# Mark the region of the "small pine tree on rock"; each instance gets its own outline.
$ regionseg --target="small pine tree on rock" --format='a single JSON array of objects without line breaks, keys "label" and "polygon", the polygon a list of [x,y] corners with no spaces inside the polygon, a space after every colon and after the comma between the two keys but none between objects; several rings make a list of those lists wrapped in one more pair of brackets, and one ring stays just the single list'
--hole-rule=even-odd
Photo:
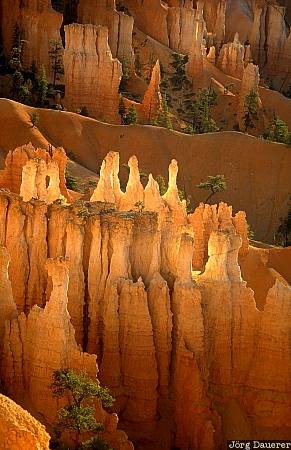
[{"label": "small pine tree on rock", "polygon": [[259,120],[258,119],[258,95],[256,91],[252,89],[252,90],[246,95],[244,104],[245,110],[245,112],[243,117],[245,132],[246,134],[250,128],[255,128],[255,121]]},{"label": "small pine tree on rock", "polygon": [[47,98],[48,88],[48,82],[46,76],[46,72],[44,66],[42,66],[39,72],[37,77],[36,88],[37,99],[38,103],[40,106],[44,106],[45,103]]},{"label": "small pine tree on rock", "polygon": [[157,121],[156,122],[157,125],[168,129],[173,129],[172,122],[170,117],[170,113],[168,103],[167,94],[163,95],[162,108],[162,110],[158,117]]},{"label": "small pine tree on rock", "polygon": [[263,133],[263,138],[267,140],[280,143],[289,144],[291,143],[291,134],[286,123],[276,115],[274,115],[272,120],[267,130]]},{"label": "small pine tree on rock", "polygon": [[137,123],[138,118],[136,110],[137,109],[133,106],[135,105],[131,105],[128,110],[128,111],[123,117],[123,123],[126,125],[133,125]]},{"label": "small pine tree on rock", "polygon": [[205,203],[208,203],[213,196],[218,192],[221,192],[226,190],[226,179],[224,175],[217,175],[213,176],[208,176],[206,181],[202,182],[196,186],[200,189],[210,191],[210,195],[206,198]]},{"label": "small pine tree on rock", "polygon": [[[101,442],[98,432],[103,431],[103,425],[97,422],[95,415],[94,399],[100,399],[103,406],[108,407],[112,406],[114,400],[108,389],[100,386],[88,376],[87,372],[76,373],[70,369],[62,369],[53,371],[53,381],[51,385],[53,396],[57,398],[68,398],[68,393],[70,399],[68,404],[62,407],[58,412],[58,418],[56,424],[56,433],[59,437],[65,431],[70,431],[75,433],[76,439],[76,445],[78,449],[80,447],[82,434],[89,432],[94,432]],[[86,448],[93,449],[93,442],[90,448],[88,441],[81,444]]]},{"label": "small pine tree on rock", "polygon": [[213,89],[209,88],[203,88],[196,93],[195,100],[191,106],[191,108],[193,115],[193,121],[191,129],[189,128],[187,129],[192,131],[188,134],[200,134],[212,132],[217,132],[219,129],[210,114],[210,108],[216,103],[217,99],[217,94]]},{"label": "small pine tree on rock", "polygon": [[62,55],[63,49],[61,41],[56,40],[52,40],[50,43],[49,58],[50,56],[51,67],[53,75],[53,88],[55,89],[57,80],[58,81],[60,81],[60,77],[64,74],[64,71]]}]

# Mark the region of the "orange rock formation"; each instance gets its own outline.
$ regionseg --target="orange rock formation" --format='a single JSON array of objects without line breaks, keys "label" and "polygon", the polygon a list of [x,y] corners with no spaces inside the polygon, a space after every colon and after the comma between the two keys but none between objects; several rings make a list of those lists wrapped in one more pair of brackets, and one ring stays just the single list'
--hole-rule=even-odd
[{"label": "orange rock formation", "polygon": [[49,445],[50,437],[43,426],[26,411],[7,397],[1,394],[0,395],[0,434],[1,438],[0,443],[0,450],[6,450],[10,449],[33,450],[38,449],[45,450],[49,450]]},{"label": "orange rock formation", "polygon": [[14,44],[16,43],[13,41],[17,28],[20,34],[19,38],[25,40],[23,59],[25,67],[29,68],[33,61],[39,69],[43,65],[46,69],[47,75],[52,75],[51,65],[49,57],[50,41],[61,41],[60,28],[62,24],[62,15],[56,12],[51,5],[51,0],[27,0],[24,2],[20,0],[15,0],[12,5],[10,0],[4,0],[1,2],[3,15],[2,26],[3,45],[5,54],[9,57]]},{"label": "orange rock formation", "polygon": [[4,170],[0,171],[0,187],[8,189],[12,192],[25,196],[25,201],[33,198],[43,200],[49,203],[59,198],[60,194],[69,199],[69,195],[65,183],[65,171],[68,159],[65,152],[62,148],[55,148],[51,146],[49,152],[43,149],[35,148],[30,142],[29,144],[19,147],[9,152],[5,161],[5,166]]},{"label": "orange rock formation", "polygon": [[124,98],[123,99],[126,110],[128,111],[129,107],[133,105],[136,110],[139,123],[144,123],[148,124],[157,119],[162,110],[162,98],[160,90],[161,77],[160,68],[160,64],[158,60],[157,60],[152,70],[151,74],[151,78],[148,86],[142,100],[142,103],[140,103]]},{"label": "orange rock formation", "polygon": [[82,107],[86,107],[90,116],[96,118],[115,123],[120,123],[120,118],[118,112],[119,98],[118,89],[122,72],[120,63],[117,59],[113,59],[108,43],[108,29],[101,26],[73,24],[65,27],[66,39],[66,45],[64,53],[64,64],[66,92],[65,103],[69,110],[74,111],[80,110]]},{"label": "orange rock formation", "polygon": [[[78,371],[82,368],[93,378],[97,376],[96,356],[81,352],[75,340],[75,331],[71,323],[67,307],[68,300],[67,295],[69,280],[68,273],[68,264],[65,258],[61,258],[49,259],[46,264],[48,274],[52,279],[52,289],[50,298],[44,309],[34,306],[27,317],[23,313],[10,323],[7,323],[6,334],[4,341],[3,361],[1,367],[1,377],[5,384],[7,391],[20,401],[25,402],[34,410],[43,416],[48,423],[52,423],[55,418],[58,407],[57,399],[52,398],[50,388],[52,372],[59,368],[71,368]],[[104,437],[109,440],[116,449],[132,449],[131,443],[125,443],[126,439],[122,433],[117,430],[117,421],[115,417],[108,414],[100,406],[97,415],[98,420],[104,424]],[[51,326],[52,322],[54,324],[53,333]]]},{"label": "orange rock formation", "polygon": [[116,10],[115,0],[108,1],[106,0],[79,0],[77,15],[78,15],[78,23],[87,24],[100,25],[108,28],[109,34],[108,40],[111,51],[114,58],[118,58],[128,70],[133,70],[134,60],[134,55],[132,47],[132,37],[134,18],[122,12]]},{"label": "orange rock formation", "polygon": [[[55,203],[51,205],[32,200],[25,203],[15,194],[0,191],[1,203],[6,210],[3,228],[13,270],[9,273],[14,297],[20,310],[26,308],[28,315],[21,314],[13,320],[13,298],[8,303],[11,312],[7,316],[1,377],[9,394],[41,413],[47,422],[51,422],[56,412],[56,404],[50,396],[48,385],[52,370],[64,366],[75,368],[84,367],[96,378],[96,354],[99,362],[101,382],[110,387],[116,398],[115,408],[126,431],[136,441],[147,439],[151,446],[167,449],[172,445],[193,450],[216,450],[230,434],[235,422],[246,438],[287,438],[291,428],[290,406],[291,400],[289,345],[291,287],[277,277],[267,289],[264,310],[257,309],[254,293],[242,279],[238,258],[247,258],[249,254],[246,219],[243,211],[232,217],[232,208],[222,203],[219,207],[201,204],[193,214],[187,216],[184,205],[179,200],[176,183],[178,168],[174,159],[169,166],[169,190],[161,198],[156,181],[150,176],[145,190],[140,182],[137,159],[133,156],[129,162],[130,172],[126,192],[121,191],[118,176],[119,155],[111,151],[103,162],[99,181],[90,203],[79,201],[70,205]],[[107,439],[118,449],[131,448],[123,433],[108,425],[112,417],[100,411],[101,420],[105,425]],[[32,229],[37,229],[37,248],[32,241],[24,225],[28,220]],[[7,280],[7,259],[3,258],[3,279]],[[139,212],[136,202],[142,202],[144,210]],[[84,352],[76,345],[75,330],[78,343],[90,354]],[[191,272],[193,268],[204,271],[201,275]],[[45,264],[51,279],[45,277]],[[45,290],[49,299],[45,305]]]}]

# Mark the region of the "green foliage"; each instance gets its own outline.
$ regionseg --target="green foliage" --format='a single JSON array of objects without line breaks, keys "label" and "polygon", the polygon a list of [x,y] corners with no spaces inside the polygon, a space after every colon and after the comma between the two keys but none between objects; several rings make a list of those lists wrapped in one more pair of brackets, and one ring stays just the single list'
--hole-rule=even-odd
[{"label": "green foliage", "polygon": [[54,89],[56,86],[56,82],[60,81],[60,77],[64,74],[63,62],[62,55],[63,49],[61,41],[55,40],[51,40],[50,43],[49,55],[51,64],[51,68],[53,73],[53,85]]},{"label": "green foliage", "polygon": [[74,191],[78,191],[78,186],[77,179],[68,173],[67,169],[65,173],[66,187],[69,189]]},{"label": "green foliage", "polygon": [[170,116],[169,108],[168,103],[167,94],[163,95],[162,110],[156,120],[153,124],[155,125],[169,129],[173,129],[172,122]]},{"label": "green foliage", "polygon": [[124,102],[122,95],[120,95],[119,104],[119,114],[121,117],[122,123],[124,123],[124,118],[126,114],[126,110]]},{"label": "green foliage", "polygon": [[258,96],[257,92],[253,89],[245,96],[244,106],[245,110],[243,118],[244,122],[245,132],[247,132],[249,128],[253,128],[255,127],[255,123],[254,121],[258,120]]},{"label": "green foliage", "polygon": [[37,112],[33,112],[29,114],[30,118],[30,121],[32,125],[32,128],[35,128],[39,123],[40,118],[38,113]]},{"label": "green foliage", "polygon": [[18,35],[18,43],[12,50],[11,54],[11,58],[9,62],[9,65],[12,70],[11,96],[14,100],[18,101],[23,102],[27,101],[30,96],[30,92],[27,82],[26,84],[23,75],[22,60],[22,56],[23,48],[25,41],[20,39]]},{"label": "green foliage", "polygon": [[133,125],[137,123],[138,118],[136,110],[137,109],[133,106],[135,105],[131,105],[128,110],[128,111],[123,117],[123,124],[128,125]]},{"label": "green foliage", "polygon": [[47,98],[48,88],[48,82],[46,76],[46,72],[44,66],[42,66],[37,76],[36,83],[36,88],[37,100],[39,105],[42,106],[45,104]]},{"label": "green foliage", "polygon": [[113,450],[110,445],[108,445],[100,436],[96,436],[81,444],[80,449],[81,450]]},{"label": "green foliage", "polygon": [[58,425],[60,428],[77,432],[94,431],[96,432],[103,431],[102,425],[97,422],[94,416],[95,409],[91,406],[85,406],[73,404],[64,407],[59,411],[58,416]]},{"label": "green foliage", "polygon": [[213,89],[209,88],[203,88],[196,93],[195,97],[194,102],[191,101],[187,102],[186,108],[193,114],[192,125],[188,127],[186,132],[189,134],[199,134],[220,131],[216,124],[214,120],[210,117],[210,110],[211,106],[215,105],[217,100],[217,94]]},{"label": "green foliage", "polygon": [[51,385],[51,389],[54,397],[59,398],[70,395],[70,402],[58,411],[58,416],[55,429],[60,433],[67,430],[76,432],[78,446],[80,442],[81,434],[88,431],[98,433],[103,430],[102,424],[98,423],[95,418],[95,409],[93,401],[95,399],[101,400],[103,406],[108,407],[112,406],[114,400],[108,389],[100,386],[90,378],[86,372],[76,373],[70,369],[62,369],[53,371],[53,381]]},{"label": "green foliage", "polygon": [[289,200],[289,206],[288,210],[287,217],[283,218],[280,219],[280,224],[274,238],[276,244],[284,247],[291,246],[291,197]]},{"label": "green foliage", "polygon": [[62,397],[69,391],[73,396],[75,404],[80,405],[85,400],[92,398],[96,398],[100,399],[104,407],[112,407],[114,400],[110,393],[109,389],[99,386],[95,381],[90,378],[86,372],[81,372],[79,375],[70,369],[62,369],[60,370],[55,370],[53,374],[53,382],[51,386],[54,397]]},{"label": "green foliage", "polygon": [[175,52],[172,56],[172,62],[169,64],[175,69],[175,73],[171,76],[170,81],[173,87],[173,90],[181,90],[181,89],[189,84],[189,82],[186,76],[185,71],[185,65],[188,61],[188,56],[186,56],[176,53]]},{"label": "green foliage", "polygon": [[157,175],[156,180],[159,186],[159,189],[161,196],[165,194],[167,190],[168,186],[168,185],[165,179],[162,175]]},{"label": "green foliage", "polygon": [[218,192],[225,191],[226,189],[226,179],[224,175],[216,175],[214,176],[208,176],[206,181],[200,183],[196,186],[200,189],[210,191],[210,194],[205,201],[205,203],[209,202],[213,195]]},{"label": "green foliage", "polygon": [[272,120],[267,130],[264,132],[263,137],[264,139],[275,142],[287,144],[291,144],[291,134],[286,123],[282,120],[276,115],[274,115]]},{"label": "green foliage", "polygon": [[249,224],[247,226],[247,231],[248,239],[250,240],[254,240],[255,238],[255,234],[253,230],[251,228]]},{"label": "green foliage", "polygon": [[119,91],[122,92],[126,92],[126,89],[127,83],[130,77],[129,62],[127,61],[123,61],[122,66],[122,76],[119,87]]}]

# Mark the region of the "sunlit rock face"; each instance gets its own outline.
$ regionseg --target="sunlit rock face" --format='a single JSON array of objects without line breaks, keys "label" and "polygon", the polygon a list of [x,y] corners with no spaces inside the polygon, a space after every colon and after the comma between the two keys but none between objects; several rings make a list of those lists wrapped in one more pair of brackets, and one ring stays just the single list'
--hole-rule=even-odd
[{"label": "sunlit rock face", "polygon": [[38,449],[49,450],[49,445],[50,437],[43,426],[27,412],[9,398],[1,394],[0,395],[0,423],[1,449],[7,449],[20,448],[24,450]]},{"label": "sunlit rock face", "polygon": [[65,27],[66,41],[66,46],[64,52],[64,80],[66,88],[65,102],[68,109],[72,111],[80,110],[82,107],[86,107],[90,116],[96,118],[110,122],[116,123],[120,123],[120,117],[118,113],[119,97],[118,89],[122,74],[121,63],[112,56],[108,42],[108,28],[100,26],[73,24]]},{"label": "sunlit rock face", "polygon": [[[134,155],[129,161],[129,179],[124,193],[121,189],[119,179],[119,154],[111,151],[103,161],[99,181],[90,201],[70,203],[55,200],[51,205],[40,199],[24,201],[20,196],[7,190],[0,191],[1,235],[1,310],[5,319],[0,322],[0,336],[3,355],[1,366],[1,379],[9,394],[41,414],[48,423],[55,417],[57,405],[50,395],[49,382],[53,370],[60,367],[85,368],[92,377],[96,377],[98,360],[100,382],[111,388],[116,399],[114,411],[118,413],[121,425],[135,442],[147,438],[151,444],[168,450],[173,444],[183,449],[199,450],[218,449],[235,425],[246,438],[280,437],[289,435],[291,394],[290,377],[290,285],[279,278],[267,292],[264,310],[257,310],[254,293],[242,278],[238,258],[246,257],[249,252],[246,217],[242,211],[233,216],[231,207],[223,203],[219,205],[199,205],[192,214],[188,214],[178,196],[177,179],[178,165],[176,160],[170,161],[168,191],[161,197],[158,186],[151,174],[145,188],[141,183],[137,159]],[[105,434],[117,450],[132,448],[124,433],[118,430],[116,418],[99,409],[98,415],[105,427]]]},{"label": "sunlit rock face", "polygon": [[8,57],[10,57],[12,48],[16,45],[19,39],[23,39],[25,42],[23,49],[23,64],[28,70],[33,62],[39,70],[41,66],[45,67],[48,77],[52,80],[53,76],[49,54],[51,46],[51,41],[61,41],[60,30],[62,23],[62,15],[55,11],[51,5],[51,0],[17,0],[12,3],[8,0],[3,0],[1,5],[2,11],[2,33],[4,53]]},{"label": "sunlit rock face", "polygon": [[132,37],[134,21],[133,17],[120,11],[116,11],[116,4],[115,0],[79,0],[77,11],[77,19],[79,23],[86,24],[100,25],[108,28],[109,37],[108,38],[111,51],[114,58],[118,58],[131,72],[134,67],[134,55],[132,45]]}]

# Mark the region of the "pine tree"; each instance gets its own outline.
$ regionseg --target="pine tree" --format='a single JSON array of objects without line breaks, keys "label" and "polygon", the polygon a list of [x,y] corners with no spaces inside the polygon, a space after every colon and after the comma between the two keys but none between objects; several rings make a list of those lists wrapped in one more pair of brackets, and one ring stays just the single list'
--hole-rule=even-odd
[{"label": "pine tree", "polygon": [[245,131],[247,134],[248,129],[256,127],[255,126],[255,121],[258,120],[258,95],[256,91],[252,89],[247,95],[246,95],[244,104],[245,110],[244,116],[243,116]]},{"label": "pine tree", "polygon": [[[102,424],[98,423],[95,417],[95,409],[93,401],[96,398],[101,400],[103,406],[108,407],[112,406],[114,400],[108,389],[100,386],[89,377],[86,372],[76,373],[70,369],[54,370],[53,377],[53,381],[51,387],[54,397],[61,398],[68,398],[68,393],[70,399],[68,404],[62,407],[58,412],[58,418],[56,424],[56,433],[59,437],[65,431],[70,431],[75,432],[76,438],[76,444],[79,448],[82,434],[89,432],[97,433],[97,438],[99,432],[104,430]],[[86,446],[82,448],[95,448],[92,446],[90,447]]]},{"label": "pine tree", "polygon": [[159,186],[159,189],[161,196],[165,194],[168,188],[167,182],[166,182],[165,178],[161,175],[157,175],[156,180]]},{"label": "pine tree", "polygon": [[206,198],[205,203],[208,203],[215,193],[220,192],[226,190],[226,179],[224,175],[217,175],[213,176],[208,176],[206,181],[202,182],[196,186],[200,189],[210,191],[210,195]]},{"label": "pine tree", "polygon": [[123,122],[126,125],[133,125],[137,123],[138,118],[136,110],[137,109],[133,106],[135,105],[131,105],[128,110],[128,112],[124,115]]},{"label": "pine tree", "polygon": [[57,80],[58,81],[60,81],[60,76],[64,74],[63,62],[62,57],[62,53],[63,49],[61,41],[53,40],[50,43],[50,47],[49,54],[51,63],[51,67],[53,74],[53,88],[55,89]]},{"label": "pine tree", "polygon": [[37,83],[36,90],[38,103],[41,107],[45,104],[47,97],[48,87],[48,83],[44,66],[42,66],[38,74],[37,79]]},{"label": "pine tree", "polygon": [[13,71],[12,78],[11,95],[13,99],[17,101],[24,102],[30,95],[29,88],[28,90],[28,85],[25,85],[23,74],[22,61],[22,56],[23,48],[25,41],[20,39],[20,36],[18,36],[18,45],[12,48],[11,57],[9,64]]},{"label": "pine tree", "polygon": [[124,122],[124,118],[126,114],[126,110],[124,102],[122,95],[120,95],[119,104],[119,115],[121,116],[121,120],[123,124]]},{"label": "pine tree", "polygon": [[277,232],[275,236],[275,242],[277,245],[281,245],[284,247],[291,246],[291,208],[290,199],[289,201],[289,207],[287,215],[287,217],[283,219],[281,217],[280,222],[281,222],[278,228]]},{"label": "pine tree", "polygon": [[203,88],[196,93],[195,99],[191,107],[193,115],[193,119],[192,130],[190,128],[187,130],[192,131],[188,134],[200,134],[212,132],[215,132],[219,130],[215,122],[211,117],[210,112],[210,107],[216,103],[217,98],[217,94],[213,89],[209,88]]},{"label": "pine tree", "polygon": [[263,133],[263,138],[267,140],[280,143],[289,144],[291,143],[291,134],[286,123],[282,120],[276,115],[274,115],[272,120],[267,130]]},{"label": "pine tree", "polygon": [[173,129],[172,122],[170,116],[169,107],[168,105],[167,94],[163,95],[162,108],[162,110],[158,117],[157,121],[157,125],[168,129]]}]

